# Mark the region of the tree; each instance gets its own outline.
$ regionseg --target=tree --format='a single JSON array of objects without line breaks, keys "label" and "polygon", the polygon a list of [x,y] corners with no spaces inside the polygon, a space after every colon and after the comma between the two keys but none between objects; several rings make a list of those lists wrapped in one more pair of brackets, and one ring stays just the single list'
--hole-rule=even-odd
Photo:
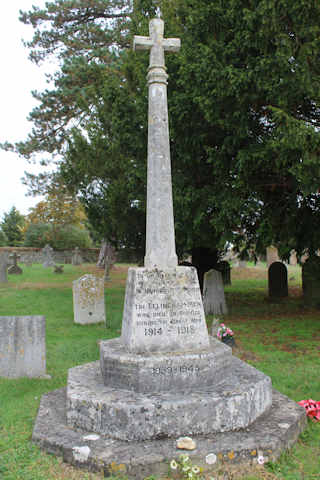
[{"label": "tree", "polygon": [[3,231],[3,230],[0,229],[0,247],[8,245],[8,240],[6,235]]},{"label": "tree", "polygon": [[24,234],[23,233],[23,229],[25,220],[23,215],[13,206],[8,213],[4,213],[3,218],[1,225],[2,230],[6,236],[8,241],[8,246],[18,246],[22,244]]},{"label": "tree", "polygon": [[[279,245],[283,257],[293,248],[300,254],[305,248],[312,252],[320,246],[320,230],[313,225],[319,225],[320,201],[318,191],[320,139],[318,131],[320,118],[319,101],[320,5],[314,2],[262,0],[258,3],[235,0],[208,2],[204,0],[162,0],[161,5],[166,24],[166,36],[180,36],[182,41],[181,54],[166,58],[170,79],[168,92],[177,251],[209,248],[216,257],[226,241],[260,249],[271,243]],[[89,218],[115,246],[131,244],[142,252],[144,247],[146,130],[147,95],[145,77],[148,61],[147,55],[137,55],[128,48],[133,34],[148,34],[148,21],[156,8],[151,0],[136,1],[131,12],[131,2],[116,2],[97,0],[76,2],[61,0],[49,4],[45,10],[22,14],[22,20],[38,29],[30,45],[31,57],[37,61],[56,51],[63,65],[55,77],[55,89],[36,95],[41,104],[30,115],[36,126],[28,140],[17,145],[18,152],[27,157],[36,151],[63,154],[59,172],[70,186],[79,192]]]}]

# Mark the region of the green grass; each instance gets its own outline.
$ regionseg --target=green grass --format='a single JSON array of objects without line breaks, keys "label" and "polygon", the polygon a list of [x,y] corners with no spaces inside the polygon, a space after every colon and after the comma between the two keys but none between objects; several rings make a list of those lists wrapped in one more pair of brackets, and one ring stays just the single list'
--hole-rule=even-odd
[{"label": "green grass", "polygon": [[[95,270],[91,264],[78,267],[66,264],[64,275],[54,274],[52,269],[44,269],[40,264],[24,268],[23,275],[9,275],[9,284],[0,286],[0,315],[46,315],[47,372],[52,376],[51,380],[28,379],[24,378],[15,380],[0,378],[0,480],[70,480],[99,479],[103,477],[75,469],[63,463],[58,459],[41,451],[30,440],[41,394],[66,385],[67,372],[70,367],[99,359],[98,340],[120,336],[126,273],[126,267],[117,265],[111,273],[111,281],[105,283],[107,327],[100,325],[81,326],[73,324],[72,281],[84,274]],[[289,267],[289,298],[272,304],[268,299],[266,270],[259,266],[232,270],[232,285],[226,287],[226,295],[229,312],[223,321],[235,331],[238,348],[236,354],[262,371],[271,376],[274,387],[296,401],[309,398],[320,401],[320,312],[304,308],[301,293],[301,276],[299,267]],[[320,480],[320,425],[311,422],[295,446],[283,454],[279,461],[250,474],[244,474],[245,480],[275,479],[294,480]],[[208,318],[209,326],[212,319]]]}]

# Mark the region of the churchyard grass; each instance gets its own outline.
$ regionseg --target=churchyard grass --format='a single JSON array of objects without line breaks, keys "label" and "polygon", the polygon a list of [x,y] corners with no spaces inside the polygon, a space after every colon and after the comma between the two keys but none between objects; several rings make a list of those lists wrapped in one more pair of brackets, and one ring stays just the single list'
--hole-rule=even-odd
[{"label": "churchyard grass", "polygon": [[[63,274],[53,274],[53,268],[44,269],[41,264],[30,267],[23,266],[23,275],[9,275],[9,283],[0,286],[0,315],[46,315],[47,372],[52,376],[50,380],[23,379],[11,380],[0,378],[0,480],[94,480],[103,478],[102,474],[94,474],[75,469],[63,463],[58,459],[39,450],[30,440],[37,409],[42,394],[66,385],[67,372],[70,367],[99,359],[98,341],[120,335],[127,265],[117,265],[111,272],[111,281],[105,283],[107,328],[101,324],[87,325],[74,325],[73,320],[72,295],[72,281],[87,273],[94,273],[97,269],[92,265],[73,266],[65,265]],[[299,267],[289,267],[289,298],[273,303],[268,300],[266,268],[252,265],[245,269],[233,268],[232,273],[232,285],[225,287],[229,314],[224,317],[224,322],[234,330],[237,345],[233,353],[272,377],[273,387],[296,401],[310,398],[320,401],[320,312],[304,308],[301,296],[301,272]],[[320,480],[320,425],[309,421],[308,427],[295,446],[275,463],[258,467],[250,472],[233,471],[231,478],[243,478],[249,480],[271,479],[298,480]],[[208,317],[209,327],[213,317]],[[215,472],[213,478],[220,478]],[[114,476],[118,480],[125,477]]]}]

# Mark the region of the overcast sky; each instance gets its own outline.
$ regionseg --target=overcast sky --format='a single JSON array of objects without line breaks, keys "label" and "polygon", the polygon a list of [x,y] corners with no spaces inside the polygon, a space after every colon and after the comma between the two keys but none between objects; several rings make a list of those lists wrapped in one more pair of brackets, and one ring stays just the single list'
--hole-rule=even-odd
[{"label": "overcast sky", "polygon": [[[53,66],[48,65],[37,68],[28,58],[28,50],[22,45],[22,38],[31,39],[33,31],[31,26],[26,26],[19,21],[19,10],[30,10],[33,5],[41,7],[45,4],[45,0],[11,0],[1,5],[0,28],[1,59],[0,98],[1,111],[0,120],[0,144],[6,141],[13,142],[25,140],[32,127],[32,123],[27,121],[28,114],[37,103],[32,97],[31,90],[43,90],[48,86],[46,82],[45,73],[49,68],[52,72]],[[29,164],[14,153],[8,153],[0,150],[1,167],[0,180],[0,218],[14,206],[23,214],[27,214],[29,207],[33,206],[40,201],[40,197],[35,198],[26,196],[27,188],[20,182],[25,170],[35,173],[41,168]]]}]

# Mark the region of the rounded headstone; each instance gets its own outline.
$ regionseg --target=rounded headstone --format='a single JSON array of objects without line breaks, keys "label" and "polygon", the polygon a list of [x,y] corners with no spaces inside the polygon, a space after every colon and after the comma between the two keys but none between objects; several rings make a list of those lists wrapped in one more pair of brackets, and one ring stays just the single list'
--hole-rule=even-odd
[{"label": "rounded headstone", "polygon": [[268,272],[268,277],[269,297],[274,298],[284,298],[288,296],[288,282],[287,267],[281,262],[275,262],[270,265]]}]

